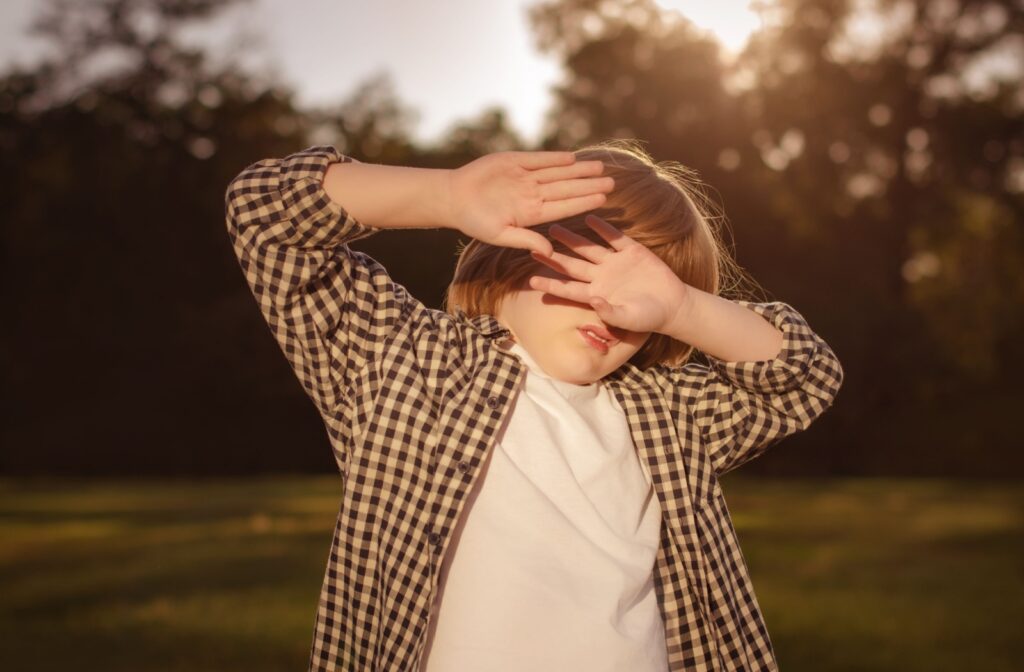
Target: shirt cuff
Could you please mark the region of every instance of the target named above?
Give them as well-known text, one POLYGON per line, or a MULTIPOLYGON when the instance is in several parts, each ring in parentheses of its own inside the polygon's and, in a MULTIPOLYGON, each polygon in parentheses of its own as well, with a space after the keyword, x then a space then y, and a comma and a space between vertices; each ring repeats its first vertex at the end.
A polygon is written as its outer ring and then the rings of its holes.
POLYGON ((783 343, 779 352, 773 359, 753 361, 724 361, 704 352, 711 367, 725 379, 740 387, 755 393, 766 394, 781 394, 800 388, 820 351, 820 337, 816 335, 799 312, 786 303, 777 301, 762 303, 740 300, 733 300, 738 304, 756 312, 782 331, 783 343))
POLYGON ((358 221, 350 215, 341 204, 331 199, 323 185, 325 174, 330 164, 341 162, 359 162, 329 145, 316 145, 290 155, 282 159, 280 179, 283 192, 294 196, 294 201, 288 204, 289 210, 297 222, 316 223, 315 228, 305 232, 311 239, 315 239, 318 246, 334 246, 368 237, 377 233, 383 229, 358 221))

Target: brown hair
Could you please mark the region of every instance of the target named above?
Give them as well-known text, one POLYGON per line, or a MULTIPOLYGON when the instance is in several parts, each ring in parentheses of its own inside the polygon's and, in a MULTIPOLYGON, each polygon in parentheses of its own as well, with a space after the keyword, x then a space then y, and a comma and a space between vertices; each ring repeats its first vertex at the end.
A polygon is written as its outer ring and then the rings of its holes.
MULTIPOLYGON (((687 284, 710 293, 719 294, 724 280, 747 277, 729 254, 720 237, 720 224, 725 222, 705 193, 695 171, 673 161, 654 162, 636 140, 610 139, 574 150, 577 160, 600 160, 606 165, 602 174, 614 177, 615 185, 602 206, 591 211, 655 253, 687 284)), ((453 279, 446 292, 444 310, 452 313, 457 307, 471 317, 484 313, 495 314, 503 297, 508 293, 528 287, 528 279, 543 265, 532 258, 528 250, 491 245, 472 238, 459 252, 453 279)), ((664 334, 654 333, 629 361, 643 370, 655 364, 680 365, 690 358, 693 348, 664 334)), ((556 223, 605 247, 608 243, 585 223, 583 214, 530 227, 560 245, 547 230, 556 223)))

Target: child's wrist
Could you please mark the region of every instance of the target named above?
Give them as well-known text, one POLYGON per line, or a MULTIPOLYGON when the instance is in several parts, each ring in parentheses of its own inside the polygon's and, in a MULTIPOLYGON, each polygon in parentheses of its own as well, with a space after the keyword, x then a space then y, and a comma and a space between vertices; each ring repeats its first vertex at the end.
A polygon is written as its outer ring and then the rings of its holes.
POLYGON ((699 297, 696 296, 699 291, 680 280, 678 291, 673 293, 675 298, 670 301, 676 308, 672 317, 659 333, 667 335, 678 341, 690 344, 693 332, 695 305, 699 297))
POLYGON ((438 227, 461 231, 456 220, 452 183, 453 169, 436 169, 432 175, 433 181, 430 187, 433 198, 429 200, 436 206, 432 216, 438 227))

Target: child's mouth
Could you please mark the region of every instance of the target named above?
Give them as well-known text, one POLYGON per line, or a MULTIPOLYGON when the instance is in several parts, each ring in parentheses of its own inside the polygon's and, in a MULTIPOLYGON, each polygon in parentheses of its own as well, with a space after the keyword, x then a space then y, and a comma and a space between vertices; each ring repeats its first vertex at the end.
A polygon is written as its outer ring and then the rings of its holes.
POLYGON ((582 328, 578 328, 578 331, 585 342, 601 352, 607 354, 610 347, 609 343, 599 337, 591 331, 582 328))

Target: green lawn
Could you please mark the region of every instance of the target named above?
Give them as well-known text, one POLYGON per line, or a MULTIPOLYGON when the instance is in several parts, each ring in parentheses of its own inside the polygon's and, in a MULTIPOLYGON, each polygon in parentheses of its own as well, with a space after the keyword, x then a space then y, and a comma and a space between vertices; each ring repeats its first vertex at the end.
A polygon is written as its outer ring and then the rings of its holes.
MULTIPOLYGON (((102 670, 106 672, 154 670, 276 672, 305 669, 318 593, 340 493, 339 478, 284 477, 211 481, 0 481, 0 627, 4 670, 102 670)), ((808 481, 784 480, 754 481, 737 474, 722 481, 783 672, 852 670, 1018 670, 1024 657, 1024 484, 895 479, 808 481)))

